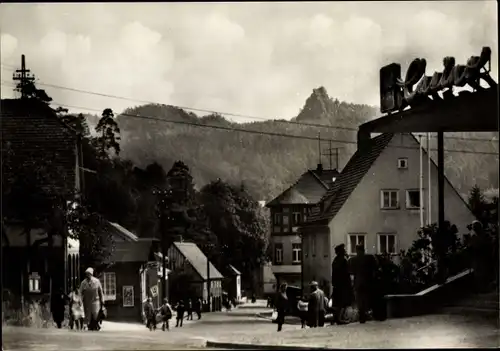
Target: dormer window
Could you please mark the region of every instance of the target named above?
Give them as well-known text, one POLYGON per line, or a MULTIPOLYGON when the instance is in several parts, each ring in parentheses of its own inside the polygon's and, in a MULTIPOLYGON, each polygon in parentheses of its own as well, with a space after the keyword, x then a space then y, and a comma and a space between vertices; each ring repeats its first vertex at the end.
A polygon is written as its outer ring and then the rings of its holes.
POLYGON ((407 169, 408 167, 408 159, 406 158, 399 158, 398 161, 398 169, 407 169))

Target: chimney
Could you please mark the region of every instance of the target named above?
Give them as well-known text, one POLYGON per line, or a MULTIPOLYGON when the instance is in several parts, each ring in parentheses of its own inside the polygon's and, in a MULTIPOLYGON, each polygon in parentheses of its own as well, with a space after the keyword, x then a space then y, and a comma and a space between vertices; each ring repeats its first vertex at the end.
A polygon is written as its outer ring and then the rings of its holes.
POLYGON ((321 174, 323 170, 323 166, 320 162, 318 165, 317 163, 317 172, 321 174))

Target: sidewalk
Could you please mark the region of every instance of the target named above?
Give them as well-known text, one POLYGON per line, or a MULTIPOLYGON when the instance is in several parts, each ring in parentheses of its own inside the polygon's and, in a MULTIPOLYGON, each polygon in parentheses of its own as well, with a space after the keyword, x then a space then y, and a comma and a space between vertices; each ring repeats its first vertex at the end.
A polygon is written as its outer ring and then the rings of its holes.
POLYGON ((384 322, 369 322, 365 324, 355 323, 343 326, 327 326, 323 328, 307 329, 298 329, 294 326, 284 327, 282 332, 263 333, 251 335, 234 335, 208 341, 206 346, 239 349, 285 349, 306 348, 323 349, 354 348, 440 348, 499 347, 499 334, 498 324, 491 321, 476 320, 461 316, 439 315, 428 316, 389 320, 384 322))

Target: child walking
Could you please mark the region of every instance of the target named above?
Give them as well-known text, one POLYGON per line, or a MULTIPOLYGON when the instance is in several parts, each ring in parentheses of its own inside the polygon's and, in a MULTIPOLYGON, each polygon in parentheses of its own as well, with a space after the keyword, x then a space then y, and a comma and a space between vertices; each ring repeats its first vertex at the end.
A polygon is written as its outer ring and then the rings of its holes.
POLYGON ((299 298, 298 305, 298 309, 301 321, 301 328, 305 328, 306 326, 307 317, 308 311, 308 304, 303 296, 299 298))
POLYGON ((179 301, 176 307, 177 315, 176 327, 181 327, 183 326, 183 322, 185 310, 185 306, 183 300, 179 301))

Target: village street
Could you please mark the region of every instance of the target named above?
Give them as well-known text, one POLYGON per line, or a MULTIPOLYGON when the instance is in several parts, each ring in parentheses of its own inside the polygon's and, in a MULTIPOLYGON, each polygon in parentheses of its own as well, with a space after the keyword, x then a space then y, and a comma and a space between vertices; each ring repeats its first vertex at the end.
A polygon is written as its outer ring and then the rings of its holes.
POLYGON ((141 325, 109 322, 104 322, 103 330, 97 333, 73 332, 66 329, 35 329, 6 327, 3 331, 3 350, 135 350, 139 349, 156 350, 182 349, 187 350, 204 349, 207 340, 228 344, 221 344, 214 348, 233 348, 235 344, 274 345, 279 347, 294 346, 333 348, 361 348, 365 347, 400 348, 457 347, 496 347, 498 343, 498 321, 491 319, 484 319, 451 315, 437 315, 389 320, 385 322, 370 322, 364 325, 357 323, 344 326, 328 326, 323 328, 300 330, 300 326, 294 323, 285 325, 282 333, 276 333, 276 325, 255 315, 268 310, 262 304, 251 305, 228 312, 205 314, 200 321, 186 322, 183 328, 174 328, 169 332, 151 332, 141 325))

